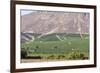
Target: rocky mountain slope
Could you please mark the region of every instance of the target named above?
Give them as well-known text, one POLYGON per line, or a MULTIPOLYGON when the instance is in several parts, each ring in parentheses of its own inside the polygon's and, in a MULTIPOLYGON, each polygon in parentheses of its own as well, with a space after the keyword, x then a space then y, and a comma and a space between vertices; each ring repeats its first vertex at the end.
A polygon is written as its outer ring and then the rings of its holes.
POLYGON ((81 33, 79 32, 84 33, 89 33, 89 13, 83 13, 67 12, 58 12, 42 11, 37 11, 33 12, 29 14, 21 16, 21 32, 34 33, 38 33, 42 34, 47 33, 81 33))

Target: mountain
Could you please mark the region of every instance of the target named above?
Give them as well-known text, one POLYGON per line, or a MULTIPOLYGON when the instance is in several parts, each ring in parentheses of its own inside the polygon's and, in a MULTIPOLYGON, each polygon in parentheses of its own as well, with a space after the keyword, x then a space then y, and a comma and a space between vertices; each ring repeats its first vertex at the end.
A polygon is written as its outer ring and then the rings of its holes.
POLYGON ((21 32, 34 33, 44 34, 43 35, 50 33, 48 34, 53 33, 79 33, 81 32, 82 34, 87 33, 88 35, 89 31, 89 23, 90 25, 89 18, 89 13, 85 13, 69 12, 62 12, 46 11, 37 11, 33 12, 29 14, 21 16, 21 32))

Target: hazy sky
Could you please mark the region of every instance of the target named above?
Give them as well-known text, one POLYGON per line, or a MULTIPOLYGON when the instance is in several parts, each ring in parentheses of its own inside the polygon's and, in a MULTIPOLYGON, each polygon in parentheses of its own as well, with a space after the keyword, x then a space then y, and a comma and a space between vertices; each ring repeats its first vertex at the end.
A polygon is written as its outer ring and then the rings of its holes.
POLYGON ((30 10, 21 10, 21 15, 26 15, 30 13, 31 13, 36 11, 30 10))

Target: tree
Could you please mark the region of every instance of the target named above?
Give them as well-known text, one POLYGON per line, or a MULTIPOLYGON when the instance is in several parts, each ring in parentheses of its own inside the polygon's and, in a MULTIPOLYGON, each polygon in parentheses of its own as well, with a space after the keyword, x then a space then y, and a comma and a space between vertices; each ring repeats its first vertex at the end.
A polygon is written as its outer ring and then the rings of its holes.
POLYGON ((28 57, 27 56, 27 50, 25 48, 21 48, 21 59, 24 58, 28 57))

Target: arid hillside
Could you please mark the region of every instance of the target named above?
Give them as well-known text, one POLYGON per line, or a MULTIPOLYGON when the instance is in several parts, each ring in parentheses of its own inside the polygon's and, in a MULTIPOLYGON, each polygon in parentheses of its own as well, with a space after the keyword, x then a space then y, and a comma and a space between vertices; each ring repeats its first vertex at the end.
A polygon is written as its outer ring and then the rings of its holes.
POLYGON ((43 34, 44 33, 49 33, 47 32, 52 33, 80 33, 80 32, 84 34, 85 33, 87 33, 88 35, 89 31, 89 13, 78 13, 72 12, 74 13, 70 12, 58 12, 42 11, 37 11, 33 12, 29 14, 21 16, 21 32, 34 33, 39 33, 43 34))

